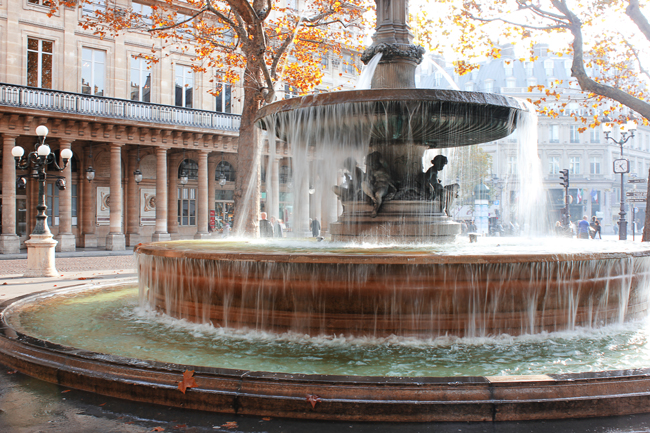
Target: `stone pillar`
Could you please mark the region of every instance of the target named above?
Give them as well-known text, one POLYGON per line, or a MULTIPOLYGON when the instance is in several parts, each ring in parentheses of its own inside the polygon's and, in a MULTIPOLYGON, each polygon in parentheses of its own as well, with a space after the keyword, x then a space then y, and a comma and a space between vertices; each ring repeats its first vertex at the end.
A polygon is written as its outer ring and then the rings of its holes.
POLYGON ((137 168, 136 152, 130 151, 127 158, 128 168, 126 173, 127 179, 126 201, 127 213, 126 245, 132 247, 136 245, 140 242, 140 236, 139 231, 140 227, 139 222, 140 214, 139 191, 139 185, 135 181, 133 173, 137 168))
POLYGON ((156 216, 155 231, 152 237, 152 241, 164 241, 171 240, 171 236, 168 232, 168 207, 167 174, 167 149, 158 147, 156 150, 157 161, 156 178, 156 216))
MULTIPOLYGON (((59 233, 55 238, 58 242, 56 247, 56 251, 68 252, 76 250, 76 238, 72 231, 72 192, 71 161, 69 161, 67 168, 60 173, 65 179, 66 185, 66 189, 59 192, 59 233)), ((59 147, 60 151, 71 148, 71 140, 59 139, 59 147)), ((59 163, 62 167, 63 160, 61 159, 59 163)))
POLYGON ((95 189, 93 182, 89 182, 86 178, 86 169, 94 164, 90 156, 90 148, 86 148, 84 152, 88 152, 88 157, 84 159, 84 163, 79 165, 82 171, 80 174, 80 184, 82 192, 80 206, 80 213, 82 221, 82 233, 78 241, 79 246, 86 248, 97 248, 96 225, 96 217, 95 212, 96 206, 95 189))
POLYGON ((178 181, 176 159, 169 157, 168 164, 169 172, 173 174, 169 177, 168 188, 168 231, 170 235, 178 233, 178 189, 179 185, 178 181))
POLYGON ((110 170, 111 174, 110 181, 110 228, 106 240, 106 249, 114 251, 121 250, 125 250, 125 237, 122 230, 123 208, 122 180, 121 175, 122 171, 121 158, 121 144, 112 143, 110 146, 110 170))
MULTIPOLYGON (((212 211, 216 211, 215 201, 216 191, 216 187, 217 183, 215 180, 215 175, 217 162, 213 161, 208 164, 208 217, 212 211)), ((211 221, 208 218, 208 227, 211 221)))
MULTIPOLYGON (((267 191, 267 201, 269 217, 273 217, 277 219, 281 219, 284 217, 279 214, 279 194, 280 190, 279 173, 279 165, 280 159, 273 155, 269 155, 269 158, 272 158, 271 166, 270 181, 270 195, 267 191)), ((267 179, 267 186, 269 184, 267 179)))
POLYGON ((12 254, 19 253, 20 247, 20 240, 16 233, 16 176, 15 161, 12 155, 11 151, 15 144, 17 136, 13 135, 3 134, 2 184, 2 233, 0 236, 0 252, 3 254, 12 254))
POLYGON ((202 150, 199 152, 198 173, 197 209, 197 232, 194 237, 196 239, 205 239, 210 237, 208 229, 208 157, 209 151, 202 150))

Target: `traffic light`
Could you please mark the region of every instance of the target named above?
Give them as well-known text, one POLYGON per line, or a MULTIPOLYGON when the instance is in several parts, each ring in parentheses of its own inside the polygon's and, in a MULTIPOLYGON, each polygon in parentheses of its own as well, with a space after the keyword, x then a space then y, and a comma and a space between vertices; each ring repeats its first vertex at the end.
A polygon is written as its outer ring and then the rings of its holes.
POLYGON ((560 185, 564 186, 566 188, 570 187, 569 186, 569 170, 567 169, 562 169, 564 170, 560 170, 560 185))

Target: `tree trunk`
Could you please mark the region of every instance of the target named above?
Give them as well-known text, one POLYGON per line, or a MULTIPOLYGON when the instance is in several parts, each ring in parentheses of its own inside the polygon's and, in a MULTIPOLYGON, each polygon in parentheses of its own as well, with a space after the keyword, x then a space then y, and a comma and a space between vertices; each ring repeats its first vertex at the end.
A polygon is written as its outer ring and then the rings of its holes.
POLYGON ((260 175, 259 171, 260 157, 260 144, 256 132, 254 122, 260 106, 256 91, 258 84, 251 78, 260 75, 246 70, 244 82, 245 94, 238 141, 238 157, 237 174, 234 194, 236 221, 234 228, 239 235, 258 236, 258 228, 260 193, 260 175))

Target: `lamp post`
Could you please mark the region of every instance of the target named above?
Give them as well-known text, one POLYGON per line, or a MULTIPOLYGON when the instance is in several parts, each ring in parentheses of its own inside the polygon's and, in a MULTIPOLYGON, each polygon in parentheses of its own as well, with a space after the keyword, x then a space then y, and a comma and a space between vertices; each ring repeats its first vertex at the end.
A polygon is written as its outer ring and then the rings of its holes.
MULTIPOLYGON (((18 183, 24 183, 27 176, 38 180, 38 198, 36 223, 29 240, 25 242, 28 249, 28 269, 24 276, 29 277, 46 277, 59 275, 55 267, 55 248, 57 241, 53 240, 47 221, 45 198, 45 188, 47 177, 46 170, 49 165, 53 165, 54 170, 61 172, 66 168, 73 154, 70 149, 61 150, 61 157, 63 161, 63 167, 59 166, 54 155, 45 141, 48 131, 47 126, 41 125, 36 128, 36 133, 40 139, 35 145, 35 150, 24 156, 24 149, 16 145, 12 150, 17 169, 22 170, 32 169, 32 173, 18 179, 18 183)), ((65 177, 57 176, 56 186, 61 190, 66 189, 65 177)))
POLYGON ((613 165, 614 173, 621 173, 621 196, 619 218, 619 240, 627 240, 627 222, 625 218, 625 206, 624 174, 629 172, 629 160, 623 158, 623 145, 633 137, 636 130, 636 122, 630 121, 620 126, 621 135, 619 141, 609 136, 612 131, 612 126, 609 119, 604 119, 603 124, 603 131, 605 134, 605 138, 610 140, 617 144, 620 148, 620 158, 613 161, 613 165))

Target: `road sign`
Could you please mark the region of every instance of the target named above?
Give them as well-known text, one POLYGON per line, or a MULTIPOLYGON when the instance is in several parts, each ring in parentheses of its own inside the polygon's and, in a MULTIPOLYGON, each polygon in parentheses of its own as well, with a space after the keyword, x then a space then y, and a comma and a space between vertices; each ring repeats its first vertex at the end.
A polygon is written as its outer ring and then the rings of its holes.
POLYGON ((647 201, 646 198, 630 198, 626 200, 628 201, 626 202, 635 203, 633 202, 640 203, 645 203, 647 201))
POLYGON ((647 193, 646 192, 638 191, 627 191, 626 194, 627 197, 634 198, 645 199, 647 195, 647 193))
POLYGON ((626 182, 631 183, 646 183, 647 181, 647 179, 635 178, 634 179, 630 179, 626 182))

